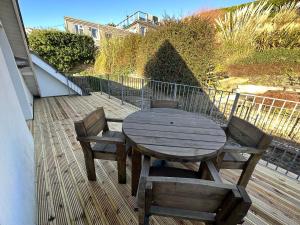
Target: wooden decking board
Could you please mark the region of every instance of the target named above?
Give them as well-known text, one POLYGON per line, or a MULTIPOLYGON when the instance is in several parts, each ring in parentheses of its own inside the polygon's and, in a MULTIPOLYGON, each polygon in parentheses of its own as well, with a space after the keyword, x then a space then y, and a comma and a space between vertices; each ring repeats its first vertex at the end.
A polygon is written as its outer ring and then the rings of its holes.
MULTIPOLYGON (((283 223, 292 224, 298 224, 293 221, 297 221, 296 214, 299 213, 299 208, 295 211, 293 210, 294 206, 288 205, 291 207, 284 207, 280 201, 271 190, 263 190, 261 191, 255 188, 255 183, 251 183, 251 185, 248 185, 247 190, 251 197, 253 204, 251 207, 251 211, 255 212, 257 214, 267 221, 273 224, 285 224, 283 223), (293 216, 295 218, 289 218, 293 216)), ((231 182, 237 182, 237 179, 233 179, 232 177, 238 175, 232 171, 226 171, 226 176, 224 173, 224 177, 231 182)))
MULTIPOLYGON (((81 165, 80 167, 84 166, 84 163, 83 158, 81 154, 81 152, 80 151, 78 156, 75 156, 78 161, 80 160, 82 162, 78 163, 81 165)), ((80 181, 85 181, 83 182, 79 182, 80 187, 81 186, 85 186, 85 183, 88 183, 88 181, 82 179, 85 179, 83 178, 82 177, 80 181)), ((110 212, 118 211, 118 208, 115 209, 111 208, 109 208, 107 209, 104 210, 110 212)), ((104 202, 110 202, 111 200, 107 198, 110 195, 105 195, 103 196, 107 199, 103 199, 104 202)), ((115 224, 120 223, 120 219, 115 219, 119 221, 110 221, 111 225, 113 223, 115 224)), ((84 176, 86 176, 85 172, 85 168, 80 168, 81 172, 79 173, 84 173, 84 176)), ((109 217, 113 217, 118 214, 114 213, 109 217)), ((107 189, 105 188, 101 188, 101 191, 105 191, 107 189)), ((79 167, 77 165, 73 163, 72 165, 75 165, 75 167, 79 167)), ((73 121, 71 121, 71 125, 73 126, 73 121)), ((108 206, 112 205, 113 204, 108 204, 108 206)), ((67 130, 70 131, 69 127, 67 130)), ((91 199, 93 198, 90 195, 91 199)), ((93 199, 97 199, 99 198, 95 198, 93 199)), ((100 177, 103 178, 103 176, 100 177)), ((102 182, 105 183, 105 181, 102 182)), ((99 202, 96 203, 99 204, 99 202)), ((62 136, 64 135, 63 133, 62 136)), ((109 223, 108 221, 107 223, 109 223)), ((101 183, 101 180, 100 181, 101 183)))
MULTIPOLYGON (((271 190, 264 189, 259 192, 258 193, 258 189, 255 189, 256 184, 251 180, 251 185, 248 185, 247 190, 251 197, 253 204, 251 207, 250 212, 256 214, 260 220, 263 220, 271 224, 298 224, 294 221, 299 221, 298 216, 299 218, 299 210, 300 210, 297 206, 290 204, 287 208, 283 207, 278 199, 271 190), (292 215, 293 219, 289 219, 292 215), (270 198, 271 195, 274 198, 270 198), (263 198, 263 201, 259 200, 263 198)), ((225 182, 232 183, 237 183, 237 176, 240 174, 234 170, 222 170, 221 173, 223 178, 226 178, 225 182)), ((198 168, 193 164, 189 163, 185 165, 187 168, 196 170, 194 169, 198 168)))
MULTIPOLYGON (((40 142, 42 146, 40 147, 41 152, 41 156, 42 160, 40 165, 40 169, 43 173, 42 172, 43 177, 38 177, 39 179, 38 187, 45 186, 45 189, 40 190, 38 189, 39 193, 38 193, 40 197, 45 199, 45 204, 47 208, 48 212, 48 218, 43 217, 41 222, 45 223, 54 224, 65 224, 69 220, 69 216, 66 217, 65 215, 68 215, 68 212, 63 212, 64 208, 59 207, 63 205, 62 200, 63 199, 61 195, 60 189, 61 188, 54 184, 58 182, 57 181, 56 169, 50 163, 48 159, 49 152, 51 157, 51 151, 47 150, 47 146, 49 146, 50 138, 48 138, 46 134, 43 133, 41 128, 42 124, 41 123, 39 128, 35 130, 40 134, 41 138, 40 142), (55 215, 57 215, 57 219, 55 219, 55 215), (58 208, 60 210, 54 210, 58 208), (54 168, 54 170, 49 169, 54 168), (52 173, 51 175, 51 171, 53 171, 52 173)), ((40 146, 35 146, 38 147, 40 146)))
POLYGON ((66 219, 68 224, 85 224, 79 221, 76 223, 76 217, 78 217, 78 210, 82 210, 77 202, 77 198, 73 204, 73 196, 74 192, 71 187, 69 189, 70 183, 68 180, 64 180, 63 178, 66 168, 64 161, 61 162, 57 156, 61 153, 57 153, 59 150, 55 144, 56 138, 58 138, 51 133, 51 126, 53 126, 53 123, 49 123, 45 124, 46 130, 44 134, 46 138, 50 140, 45 143, 45 152, 46 156, 45 161, 48 165, 48 176, 46 176, 50 178, 50 183, 51 187, 49 187, 49 192, 52 194, 49 196, 53 198, 54 206, 54 212, 52 216, 52 220, 62 221, 66 219))
MULTIPOLYGON (((57 135, 58 138, 59 148, 61 148, 62 153, 56 156, 61 160, 63 160, 67 167, 64 172, 64 176, 68 176, 73 179, 70 179, 70 182, 72 182, 72 187, 74 187, 74 190, 76 195, 83 210, 80 215, 81 217, 86 218, 88 224, 101 224, 99 223, 92 223, 92 219, 91 218, 97 217, 97 213, 94 211, 94 207, 93 205, 91 206, 90 196, 89 196, 87 191, 85 189, 81 190, 81 182, 77 182, 77 180, 81 181, 82 177, 75 177, 75 171, 73 171, 72 167, 72 163, 68 159, 65 151, 66 147, 65 145, 66 141, 62 139, 63 134, 61 133, 62 131, 56 126, 60 124, 58 122, 54 123, 55 127, 55 131, 57 135)), ((100 220, 97 221, 100 222, 100 220)))
MULTIPOLYGON (((57 136, 53 132, 53 123, 46 124, 47 132, 51 140, 50 144, 46 144, 48 149, 46 151, 49 155, 49 160, 47 160, 55 165, 49 168, 54 168, 53 171, 54 175, 50 174, 50 177, 54 177, 57 175, 56 179, 51 182, 54 185, 59 187, 58 191, 54 191, 54 196, 56 196, 59 200, 63 199, 63 202, 60 202, 55 208, 56 212, 60 212, 61 208, 65 209, 67 214, 71 215, 66 217, 70 219, 69 224, 84 224, 84 221, 81 221, 80 217, 81 213, 79 210, 81 210, 81 207, 79 207, 78 199, 73 197, 75 194, 69 179, 65 180, 64 179, 67 168, 67 165, 63 159, 61 161, 59 155, 64 156, 58 147, 57 142, 57 136)), ((62 215, 57 215, 58 219, 62 219, 66 216, 62 215)), ((47 103, 47 108, 52 109, 47 103)), ((49 121, 52 118, 46 117, 49 121)), ((53 116, 55 112, 52 111, 53 116)))
MULTIPOLYGON (((117 167, 115 162, 96 160, 97 182, 91 182, 87 180, 83 155, 81 148, 75 137, 73 121, 81 119, 85 115, 96 108, 103 106, 107 116, 123 118, 138 109, 126 103, 122 106, 120 101, 113 98, 109 99, 106 94, 94 93, 90 96, 68 96, 52 98, 35 99, 35 120, 29 124, 35 140, 37 203, 38 207, 37 220, 39 225, 49 224, 53 225, 70 224, 137 224, 137 212, 133 211, 135 199, 131 196, 130 183, 131 176, 130 172, 131 164, 129 159, 127 163, 127 184, 121 186, 117 181, 117 167)), ((300 218, 300 183, 261 166, 258 166, 248 186, 248 191, 252 197, 253 205, 246 218, 244 224, 250 225, 257 224, 299 224, 300 218)), ((184 225, 201 224, 200 222, 161 217, 153 217, 150 224, 180 224, 184 225)), ((235 182, 239 172, 231 170, 225 170, 221 172, 224 181, 235 182)), ((182 167, 197 168, 196 164, 178 164, 182 167)), ((120 130, 120 124, 111 123, 110 127, 115 130, 120 130)))

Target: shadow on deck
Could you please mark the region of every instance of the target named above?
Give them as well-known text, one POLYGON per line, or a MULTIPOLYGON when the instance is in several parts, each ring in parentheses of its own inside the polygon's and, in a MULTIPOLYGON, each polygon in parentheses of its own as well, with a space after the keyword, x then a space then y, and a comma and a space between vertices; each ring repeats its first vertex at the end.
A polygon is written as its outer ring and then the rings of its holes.
MULTIPOLYGON (((37 201, 38 210, 37 219, 37 225, 52 224, 58 225, 65 224, 137 224, 137 212, 133 211, 134 199, 131 195, 130 185, 131 175, 130 171, 131 165, 130 160, 127 161, 127 184, 122 185, 117 183, 117 170, 115 162, 109 161, 95 160, 97 178, 97 182, 88 182, 86 175, 83 154, 80 146, 75 137, 73 121, 78 120, 97 107, 103 106, 108 117, 122 117, 123 118, 137 110, 134 106, 127 104, 121 105, 119 100, 113 98, 109 100, 106 94, 94 93, 89 96, 69 96, 35 99, 35 118, 31 127, 35 142, 37 201)), ((251 197, 253 204, 245 220, 245 224, 299 224, 300 218, 300 184, 296 180, 292 180, 265 167, 258 165, 247 189, 251 197)), ((153 224, 202 224, 197 222, 161 217, 154 217, 149 221, 153 224)), ((223 170, 222 175, 225 182, 229 181, 233 182, 237 180, 238 173, 231 170, 223 170)), ((109 127, 114 130, 119 130, 122 128, 113 122, 109 127)), ((189 163, 181 166, 196 168, 195 164, 189 163)))

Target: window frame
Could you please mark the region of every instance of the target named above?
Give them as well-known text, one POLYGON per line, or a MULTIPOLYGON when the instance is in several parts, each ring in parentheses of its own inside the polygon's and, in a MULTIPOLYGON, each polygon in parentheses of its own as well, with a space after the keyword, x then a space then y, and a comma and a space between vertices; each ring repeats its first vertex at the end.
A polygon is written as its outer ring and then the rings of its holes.
POLYGON ((99 30, 98 28, 93 27, 89 27, 90 32, 91 36, 93 39, 98 40, 100 39, 99 30), (93 36, 93 29, 96 30, 96 37, 93 36))
POLYGON ((75 33, 79 35, 83 35, 84 33, 84 29, 83 25, 79 24, 75 24, 74 23, 75 33), (82 30, 82 34, 81 32, 82 30))

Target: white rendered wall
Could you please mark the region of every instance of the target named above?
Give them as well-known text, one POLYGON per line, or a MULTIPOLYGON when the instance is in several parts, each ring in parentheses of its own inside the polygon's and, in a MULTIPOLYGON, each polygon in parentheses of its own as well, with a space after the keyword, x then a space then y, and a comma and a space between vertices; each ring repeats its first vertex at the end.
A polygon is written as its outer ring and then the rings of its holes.
MULTIPOLYGON (((40 95, 41 97, 58 96, 68 95, 71 94, 71 95, 76 94, 72 89, 70 89, 63 83, 54 77, 46 71, 41 68, 35 64, 34 65, 34 69, 36 74, 37 80, 40 90, 40 95)), ((64 79, 66 79, 65 76, 64 79)))
POLYGON ((13 53, 10 46, 7 38, 5 34, 4 30, 1 26, 1 20, 0 22, 0 45, 3 52, 5 53, 4 58, 8 67, 9 73, 13 82, 19 102, 21 106, 23 114, 26 120, 31 119, 33 119, 33 97, 29 90, 28 89, 20 72, 16 65, 13 53))
POLYGON ((0 156, 0 225, 34 225, 36 221, 35 219, 36 215, 35 184, 35 176, 34 169, 35 165, 34 160, 34 145, 32 136, 27 126, 25 119, 12 78, 16 74, 11 74, 12 71, 17 72, 8 67, 13 66, 13 63, 7 63, 7 49, 3 49, 2 42, 0 48, 0 75, 1 79, 0 86, 0 156))

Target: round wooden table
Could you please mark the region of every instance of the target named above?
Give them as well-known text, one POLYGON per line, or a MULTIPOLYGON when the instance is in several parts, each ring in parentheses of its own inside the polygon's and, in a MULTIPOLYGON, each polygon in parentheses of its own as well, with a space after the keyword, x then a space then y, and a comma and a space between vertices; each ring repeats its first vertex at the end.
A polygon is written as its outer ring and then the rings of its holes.
POLYGON ((160 159, 176 161, 201 161, 213 158, 217 155, 219 149, 223 147, 226 141, 226 135, 222 128, 213 121, 198 114, 191 113, 176 109, 158 108, 154 108, 147 111, 139 111, 132 114, 125 118, 123 124, 123 132, 128 142, 133 146, 132 163, 132 184, 133 188, 132 193, 135 195, 140 173, 141 163, 141 154, 146 155, 160 159))

